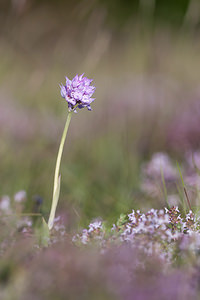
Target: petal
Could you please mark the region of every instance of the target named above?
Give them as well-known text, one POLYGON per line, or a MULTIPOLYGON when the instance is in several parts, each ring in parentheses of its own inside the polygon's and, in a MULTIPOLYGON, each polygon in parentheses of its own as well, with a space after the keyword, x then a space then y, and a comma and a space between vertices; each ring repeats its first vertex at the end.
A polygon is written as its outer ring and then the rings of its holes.
POLYGON ((60 92, 62 97, 65 98, 67 94, 65 86, 64 87, 62 83, 60 86, 61 91, 60 89, 60 92))
POLYGON ((90 98, 90 103, 91 103, 97 98, 90 98))
POLYGON ((67 89, 71 89, 71 85, 72 81, 67 78, 69 77, 66 77, 66 85, 67 89))
POLYGON ((88 105, 87 108, 89 111, 92 111, 92 109, 90 105, 88 105))
POLYGON ((75 89, 77 87, 79 83, 79 79, 78 74, 72 79, 72 85, 75 89))
POLYGON ((84 74, 84 73, 79 76, 79 81, 82 81, 84 74))
POLYGON ((81 104, 77 106, 79 107, 77 108, 81 109, 85 107, 86 106, 81 104))
POLYGON ((85 85, 88 86, 90 85, 93 80, 94 79, 89 79, 85 77, 84 80, 85 85))
POLYGON ((68 110, 71 111, 72 111, 73 107, 70 102, 69 104, 68 102, 68 110))

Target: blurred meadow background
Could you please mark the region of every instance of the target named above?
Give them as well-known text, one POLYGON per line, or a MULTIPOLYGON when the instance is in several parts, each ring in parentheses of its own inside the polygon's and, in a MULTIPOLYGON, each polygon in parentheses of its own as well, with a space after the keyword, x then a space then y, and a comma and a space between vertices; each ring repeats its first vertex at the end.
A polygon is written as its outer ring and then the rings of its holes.
POLYGON ((35 202, 41 197, 43 201, 41 209, 47 219, 49 213, 52 195, 54 168, 59 144, 67 114, 67 103, 61 98, 59 84, 65 82, 65 76, 71 78, 84 72, 87 77, 94 79, 93 83, 96 87, 95 100, 92 106, 93 111, 82 110, 73 116, 63 155, 61 170, 62 177, 61 194, 58 211, 65 216, 69 229, 88 224, 89 220, 100 217, 111 223, 122 213, 126 213, 135 207, 146 210, 151 207, 160 208, 165 205, 165 194, 159 197, 144 191, 144 168, 148 172, 145 163, 149 161, 154 153, 168 153, 173 162, 184 164, 188 153, 198 153, 200 143, 200 2, 196 0, 81 0, 68 1, 38 0, 0 0, 0 191, 1 195, 13 196, 18 191, 25 190, 28 198, 26 211, 34 210, 35 202))

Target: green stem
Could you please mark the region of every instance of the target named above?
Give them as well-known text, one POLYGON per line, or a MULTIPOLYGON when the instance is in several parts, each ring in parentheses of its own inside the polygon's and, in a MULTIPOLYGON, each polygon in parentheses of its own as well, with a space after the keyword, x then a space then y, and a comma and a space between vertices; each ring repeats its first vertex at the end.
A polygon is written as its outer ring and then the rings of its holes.
POLYGON ((60 180, 59 176, 60 166, 63 150, 65 141, 69 126, 71 120, 72 112, 69 112, 67 118, 64 129, 60 144, 58 153, 57 158, 55 171, 54 180, 53 196, 52 203, 48 224, 49 229, 51 229, 53 227, 53 223, 55 216, 56 209, 59 196, 59 188, 60 180))
POLYGON ((55 193, 56 185, 57 180, 59 176, 60 165, 63 151, 65 141, 69 126, 71 120, 72 112, 69 112, 67 118, 63 133, 61 140, 59 149, 57 158, 55 172, 54 181, 54 185, 53 194, 55 193))

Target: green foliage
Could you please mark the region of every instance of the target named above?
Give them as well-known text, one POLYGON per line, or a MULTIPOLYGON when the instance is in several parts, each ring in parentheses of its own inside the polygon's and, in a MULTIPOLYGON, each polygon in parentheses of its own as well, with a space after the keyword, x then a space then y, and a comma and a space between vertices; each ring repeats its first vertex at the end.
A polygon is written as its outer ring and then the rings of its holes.
POLYGON ((119 229, 119 230, 123 230, 124 229, 124 225, 128 222, 128 216, 125 214, 121 214, 119 218, 116 223, 116 224, 119 229))
POLYGON ((158 21, 162 23, 165 22, 169 24, 170 26, 174 26, 181 25, 189 7, 190 2, 193 2, 190 0, 175 0, 177 1, 171 0, 166 1, 160 0, 156 0, 155 3, 155 17, 158 21))
POLYGON ((50 237, 50 233, 48 225, 43 217, 42 217, 38 223, 37 221, 37 226, 35 228, 35 234, 37 239, 38 245, 42 247, 46 247, 48 246, 50 237))

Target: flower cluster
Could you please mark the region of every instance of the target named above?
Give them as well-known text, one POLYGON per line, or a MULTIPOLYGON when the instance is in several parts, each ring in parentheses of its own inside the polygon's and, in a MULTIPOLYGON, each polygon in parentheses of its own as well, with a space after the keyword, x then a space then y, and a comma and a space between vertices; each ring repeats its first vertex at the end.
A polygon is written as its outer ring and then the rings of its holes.
POLYGON ((60 86, 61 90, 61 95, 68 103, 68 104, 69 111, 76 111, 76 108, 82 109, 81 108, 87 107, 88 110, 92 110, 90 104, 95 100, 92 96, 95 90, 94 86, 90 85, 93 80, 86 77, 83 77, 84 74, 80 75, 80 76, 76 75, 72 80, 69 80, 67 76, 66 79, 66 85, 61 84, 60 86))
POLYGON ((102 222, 96 223, 97 222, 89 224, 89 229, 83 229, 82 233, 74 236, 73 241, 83 244, 98 243, 100 248, 104 251, 109 248, 113 244, 129 244, 129 245, 137 248, 147 255, 151 255, 155 254, 163 261, 168 263, 173 260, 177 251, 185 250, 185 244, 190 244, 190 249, 194 253, 200 249, 200 219, 194 215, 191 210, 185 217, 182 217, 178 207, 172 207, 171 209, 159 210, 151 209, 146 213, 142 213, 138 210, 126 215, 121 215, 117 223, 113 225, 111 232, 106 230, 102 222))

